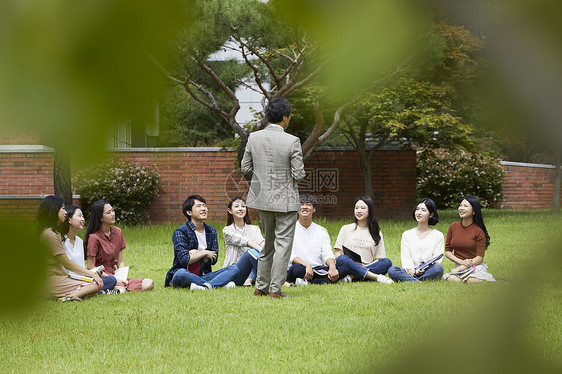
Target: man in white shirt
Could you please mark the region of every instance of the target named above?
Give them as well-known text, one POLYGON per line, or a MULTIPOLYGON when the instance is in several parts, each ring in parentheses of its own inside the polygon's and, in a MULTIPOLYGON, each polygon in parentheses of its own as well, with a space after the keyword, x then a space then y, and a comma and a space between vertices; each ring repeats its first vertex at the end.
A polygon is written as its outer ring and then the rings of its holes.
MULTIPOLYGON (((299 219, 296 224, 293 245, 290 260, 290 265, 287 274, 287 281, 299 286, 311 283, 320 284, 338 281, 340 275, 337 269, 328 231, 323 227, 313 222, 313 214, 316 210, 317 199, 313 196, 308 194, 302 194, 299 198, 301 208, 298 213, 299 219)), ((344 281, 351 281, 350 277, 346 277, 344 281)))

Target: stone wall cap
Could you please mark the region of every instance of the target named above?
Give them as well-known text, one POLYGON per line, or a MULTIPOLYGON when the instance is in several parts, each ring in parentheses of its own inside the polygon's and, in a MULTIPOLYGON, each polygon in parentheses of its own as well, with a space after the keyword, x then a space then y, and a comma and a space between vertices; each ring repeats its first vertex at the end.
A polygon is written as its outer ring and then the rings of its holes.
MULTIPOLYGON (((23 195, 13 194, 0 194, 0 200, 32 200, 41 199, 53 194, 27 194, 23 195)), ((74 194, 72 196, 73 199, 80 199, 82 195, 74 194)))
MULTIPOLYGON (((112 148, 106 149, 107 152, 124 153, 141 153, 145 152, 150 153, 159 153, 182 152, 236 152, 236 149, 221 147, 172 147, 150 148, 138 147, 136 148, 112 148)), ((325 146, 321 147, 317 147, 314 151, 355 151, 355 148, 348 146, 325 146)), ((387 150, 402 150, 407 151, 415 148, 405 148, 397 144, 388 144, 377 149, 382 151, 387 150)), ((366 149, 370 149, 369 144, 366 149)))
POLYGON ((55 149, 42 145, 0 145, 0 153, 53 153, 55 149))
MULTIPOLYGON (((236 152, 236 149, 232 149, 223 147, 163 147, 157 148, 137 147, 135 148, 110 148, 106 149, 107 152, 118 153, 162 153, 185 152, 236 152)), ((42 145, 0 145, 0 153, 53 153, 55 149, 42 145)), ((317 147, 314 152, 357 151, 352 146, 323 146, 321 147, 317 147)), ((413 147, 409 148, 405 148, 397 144, 388 144, 376 149, 381 151, 390 150, 401 150, 406 151, 416 149, 413 147)), ((367 144, 367 150, 372 148, 367 144)))
POLYGON ((112 148, 106 149, 107 152, 124 153, 139 153, 143 152, 154 153, 185 152, 227 152, 230 150, 220 147, 173 147, 151 148, 142 148, 112 148))
POLYGON ((529 163, 515 162, 505 161, 501 161, 501 164, 505 166, 512 166, 525 167, 536 168, 555 169, 555 165, 543 164, 529 163))

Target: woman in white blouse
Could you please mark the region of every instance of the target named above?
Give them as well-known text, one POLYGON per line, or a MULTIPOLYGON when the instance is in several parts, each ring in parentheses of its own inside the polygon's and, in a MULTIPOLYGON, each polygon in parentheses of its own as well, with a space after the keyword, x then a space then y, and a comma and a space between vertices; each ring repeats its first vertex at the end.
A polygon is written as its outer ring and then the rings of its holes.
POLYGON ((404 282, 413 282, 429 280, 440 280, 443 274, 443 268, 440 264, 442 260, 442 257, 426 269, 416 271, 416 267, 444 253, 444 237, 442 233, 434 228, 430 227, 438 223, 438 215, 436 205, 434 201, 428 198, 422 198, 417 205, 412 218, 417 221, 417 226, 403 233, 401 241, 401 260, 402 268, 393 265, 388 271, 389 277, 395 281, 404 282))
MULTIPOLYGON (((68 258, 74 263, 83 268, 85 268, 85 253, 82 239, 77 234, 77 232, 84 229, 85 220, 81 209, 77 206, 65 206, 66 218, 63 224, 66 226, 67 233, 64 237, 64 247, 68 258)), ((103 280, 104 285, 100 293, 112 294, 124 292, 124 289, 119 289, 115 290, 116 282, 116 277, 100 272, 101 279, 103 280)), ((66 273, 70 272, 65 268, 66 273)))
POLYGON ((234 197, 228 205, 227 210, 228 214, 227 219, 227 223, 223 230, 223 236, 225 244, 225 258, 223 266, 236 265, 240 268, 240 274, 246 274, 245 268, 251 266, 251 270, 243 284, 245 286, 251 286, 256 279, 257 269, 257 259, 265 241, 259 227, 252 224, 248 215, 245 201, 238 197, 234 197), (247 258, 242 259, 243 255, 248 252, 246 256, 255 261, 251 261, 251 265, 249 261, 243 261, 247 258))

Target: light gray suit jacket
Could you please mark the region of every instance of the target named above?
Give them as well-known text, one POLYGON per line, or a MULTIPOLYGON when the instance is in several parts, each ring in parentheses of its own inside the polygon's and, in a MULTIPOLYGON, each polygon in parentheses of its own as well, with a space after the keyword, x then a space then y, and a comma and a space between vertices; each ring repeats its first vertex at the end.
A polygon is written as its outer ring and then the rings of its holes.
POLYGON ((290 134, 285 133, 281 127, 268 125, 265 129, 251 133, 248 140, 241 166, 243 173, 252 177, 246 204, 249 207, 265 211, 280 212, 298 211, 300 207, 297 182, 305 177, 302 151, 299 138, 290 134))

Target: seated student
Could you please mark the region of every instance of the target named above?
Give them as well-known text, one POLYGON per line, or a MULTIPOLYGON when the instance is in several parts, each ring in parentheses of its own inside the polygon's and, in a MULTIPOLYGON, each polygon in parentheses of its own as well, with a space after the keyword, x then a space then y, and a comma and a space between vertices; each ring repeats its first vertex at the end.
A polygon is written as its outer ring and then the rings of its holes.
MULTIPOLYGON (((81 210, 78 206, 70 205, 65 207, 66 214, 66 218, 64 222, 65 230, 67 233, 64 237, 64 245, 66 253, 69 259, 80 267, 85 268, 84 248, 82 239, 75 234, 84 228, 85 219, 81 210)), ((105 285, 99 293, 114 294, 125 292, 124 288, 115 288, 117 281, 115 277, 110 275, 102 276, 103 272, 99 272, 100 275, 105 285)), ((66 268, 65 271, 70 272, 66 268)))
POLYGON ((238 197, 234 197, 229 203, 227 209, 227 221, 226 225, 223 229, 223 235, 225 246, 225 258, 223 267, 236 264, 242 273, 246 273, 246 266, 251 266, 250 273, 243 282, 242 286, 250 286, 255 282, 257 271, 257 261, 250 261, 257 256, 262 249, 264 243, 264 239, 258 226, 252 225, 248 214, 245 201, 238 197), (253 257, 249 252, 250 258, 240 261, 251 248, 255 250, 253 257))
MULTIPOLYGON (((290 261, 290 266, 287 273, 287 282, 294 283, 298 286, 308 285, 308 283, 321 284, 339 281, 339 273, 336 267, 335 258, 332 250, 329 233, 325 228, 313 222, 313 214, 316 210, 317 199, 313 196, 308 194, 303 194, 299 197, 301 208, 298 212, 299 218, 296 224, 292 250, 290 261)), ((351 281, 349 274, 344 281, 351 281)))
POLYGON ((413 282, 429 280, 438 280, 443 276, 442 258, 425 270, 421 270, 416 272, 415 268, 419 265, 443 254, 444 250, 444 237, 442 233, 434 228, 430 227, 438 223, 438 215, 436 205, 434 201, 428 198, 422 198, 417 205, 412 215, 413 219, 418 222, 416 227, 406 231, 402 234, 401 245, 401 260, 402 268, 395 266, 390 267, 388 271, 389 277, 395 281, 406 282, 413 282))
POLYGON ((485 252, 490 243, 490 237, 483 220, 480 201, 475 196, 467 195, 460 203, 458 210, 461 220, 451 224, 448 230, 445 245, 445 257, 455 263, 455 268, 448 273, 444 274, 443 279, 452 282, 478 283, 488 281, 495 281, 495 278, 488 271, 488 267, 484 259, 485 252))
POLYGON ((50 294, 63 302, 75 300, 79 301, 83 297, 89 295, 94 295, 103 288, 104 284, 102 280, 97 273, 89 271, 77 265, 68 259, 62 242, 60 228, 66 217, 66 212, 64 209, 64 198, 51 195, 44 198, 39 205, 36 217, 37 221, 37 227, 40 232, 40 237, 42 242, 45 246, 49 253, 47 260, 47 279, 50 294), (68 269, 78 274, 93 278, 94 282, 89 282, 73 279, 69 277, 64 268, 68 269))
MULTIPOLYGON (((84 239, 88 270, 104 264, 104 275, 115 275, 115 267, 120 268, 125 267, 122 251, 127 247, 121 229, 113 225, 115 222, 115 212, 110 203, 104 200, 98 200, 92 206, 92 210, 89 222, 86 231, 84 239)), ((153 289, 153 283, 152 279, 146 278, 136 278, 123 281, 117 279, 117 286, 123 287, 128 291, 144 291, 153 289)))
POLYGON ((354 210, 354 223, 343 226, 340 230, 335 245, 335 250, 340 277, 350 274, 363 280, 372 280, 382 283, 389 284, 394 282, 385 276, 392 263, 386 256, 383 237, 379 227, 378 221, 374 211, 374 202, 369 196, 363 196, 356 199, 354 210), (343 247, 347 248, 359 256, 360 261, 356 262, 344 253, 343 247))
POLYGON ((187 222, 175 230, 172 236, 174 247, 174 258, 172 267, 165 276, 165 287, 171 286, 181 288, 190 287, 191 290, 206 290, 221 287, 231 288, 235 286, 234 280, 239 274, 239 268, 234 264, 213 272, 210 266, 216 263, 219 249, 216 229, 204 222, 207 218, 208 211, 205 199, 198 195, 191 195, 183 202, 182 211, 187 218, 187 222))

